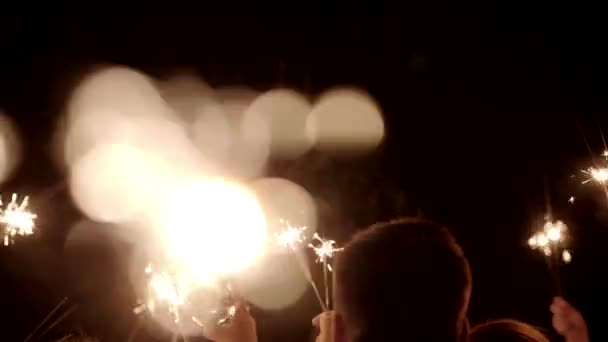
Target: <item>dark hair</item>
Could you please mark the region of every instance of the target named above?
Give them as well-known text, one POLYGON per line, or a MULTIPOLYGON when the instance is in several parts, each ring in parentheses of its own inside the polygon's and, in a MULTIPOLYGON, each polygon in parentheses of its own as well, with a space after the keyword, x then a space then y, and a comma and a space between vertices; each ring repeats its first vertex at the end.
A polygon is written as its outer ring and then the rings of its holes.
POLYGON ((477 325, 472 330, 470 336, 470 341, 473 342, 549 342, 549 340, 539 329, 527 324, 516 320, 508 319, 500 319, 477 325))
POLYGON ((471 288, 471 277, 468 262, 449 230, 435 223, 419 219, 401 219, 375 225, 355 235, 337 257, 335 271, 336 281, 335 286, 336 310, 343 320, 345 332, 351 342, 359 342, 406 339, 410 341, 461 341, 467 332, 466 314, 471 288))

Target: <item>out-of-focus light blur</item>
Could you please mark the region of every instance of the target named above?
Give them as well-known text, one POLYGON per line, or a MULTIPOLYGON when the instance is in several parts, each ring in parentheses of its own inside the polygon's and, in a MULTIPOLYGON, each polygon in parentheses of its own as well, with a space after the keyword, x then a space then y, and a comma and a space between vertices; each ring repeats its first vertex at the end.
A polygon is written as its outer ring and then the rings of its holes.
POLYGON ((193 72, 182 71, 173 75, 168 79, 157 82, 161 94, 164 99, 187 124, 192 124, 195 120, 199 110, 207 104, 216 101, 215 96, 215 92, 212 88, 193 72))
POLYGON ((12 120, 0 111, 0 184, 9 179, 20 161, 21 154, 21 150, 17 132, 12 120))
POLYGON ((195 333, 199 327, 187 317, 206 319, 222 308, 221 298, 225 293, 225 281, 229 279, 251 303, 267 309, 281 309, 295 303, 308 289, 308 280, 294 251, 268 241, 288 225, 299 227, 308 235, 316 233, 317 211, 313 197, 302 187, 286 179, 262 177, 269 158, 295 158, 307 152, 313 145, 321 150, 350 153, 371 150, 383 140, 384 124, 378 106, 364 92, 344 89, 324 93, 313 107, 306 97, 293 90, 277 89, 263 93, 241 86, 213 89, 194 74, 181 73, 163 81, 155 81, 136 71, 123 67, 105 67, 92 72, 74 91, 58 134, 60 158, 69 171, 71 193, 78 207, 91 219, 109 224, 96 227, 96 234, 79 227, 68 239, 69 245, 77 245, 97 236, 117 238, 132 244, 141 255, 131 273, 133 284, 153 318, 174 333, 195 333), (142 281, 143 265, 154 265, 155 271, 142 281), (246 188, 236 181, 253 178, 246 188), (158 309, 162 303, 170 303, 169 307, 158 309), (180 286, 179 295, 173 285, 180 286))
POLYGON ((97 146, 76 162, 71 170, 70 181, 70 187, 72 195, 77 205, 86 215, 95 220, 103 222, 120 223, 133 219, 135 215, 150 207, 156 199, 168 172, 164 170, 167 166, 153 156, 135 147, 119 144, 105 144, 97 146))
POLYGON ((324 93, 315 104, 312 111, 307 120, 306 128, 309 139, 316 144, 317 149, 325 151, 346 153, 367 151, 379 145, 384 136, 384 124, 381 112, 375 101, 368 95, 361 91, 349 89, 336 89, 324 93))
POLYGON ((305 97, 293 90, 285 89, 276 89, 267 92, 259 96, 249 107, 246 111, 243 121, 243 131, 246 136, 253 136, 257 134, 269 134, 270 140, 270 150, 272 156, 294 158, 306 152, 309 148, 311 143, 306 134, 306 120, 312 108, 311 104, 305 97))
POLYGON ((263 208, 267 222, 269 234, 274 236, 283 231, 286 227, 286 223, 296 227, 306 227, 306 234, 311 235, 316 231, 317 225, 317 213, 314 200, 307 190, 297 184, 285 179, 279 178, 263 178, 251 182, 250 186, 263 208))
POLYGON ((160 209, 156 212, 158 216, 154 221, 160 230, 170 258, 180 264, 184 264, 200 282, 212 281, 213 277, 230 275, 240 271, 255 261, 264 254, 266 239, 266 223, 264 214, 255 197, 246 189, 235 184, 217 180, 189 180, 187 181, 177 181, 174 186, 169 187, 167 193, 162 196, 160 209))
POLYGON ((310 286, 304 273, 298 263, 297 256, 291 253, 280 255, 275 254, 266 256, 262 260, 246 270, 235 279, 240 294, 249 302, 261 308, 268 310, 277 310, 289 307, 294 304, 303 296, 310 286))

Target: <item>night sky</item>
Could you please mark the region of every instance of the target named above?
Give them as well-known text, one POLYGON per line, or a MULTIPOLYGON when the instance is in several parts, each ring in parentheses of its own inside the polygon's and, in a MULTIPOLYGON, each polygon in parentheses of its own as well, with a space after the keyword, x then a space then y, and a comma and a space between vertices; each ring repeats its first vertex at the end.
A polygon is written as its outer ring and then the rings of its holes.
MULTIPOLYGON (((601 341, 604 320, 599 310, 606 308, 607 273, 604 266, 608 251, 603 245, 608 237, 608 204, 600 188, 591 184, 581 185, 580 169, 590 166, 591 158, 583 134, 596 156, 603 150, 600 128, 608 132, 607 102, 608 54, 604 48, 606 21, 598 6, 517 3, 449 5, 387 1, 370 3, 346 1, 243 5, 237 3, 164 5, 152 1, 135 3, 94 1, 25 9, 0 14, 0 107, 16 121, 24 144, 23 161, 13 178, 0 186, 3 195, 14 191, 32 195, 32 206, 39 215, 40 234, 9 248, 0 248, 0 337, 7 341, 21 341, 56 303, 67 295, 78 310, 42 340, 58 339, 63 333, 81 330, 104 341, 125 341, 137 321, 131 310, 134 299, 126 274, 124 256, 130 252, 127 245, 114 246, 102 241, 77 251, 63 248, 68 228, 82 216, 71 201, 64 174, 51 160, 51 143, 57 120, 70 93, 81 77, 97 63, 124 64, 161 79, 185 68, 199 73, 211 86, 248 85, 261 91, 280 86, 293 88, 313 98, 333 86, 352 85, 367 90, 381 105, 386 125, 386 140, 375 153, 354 159, 336 158, 313 151, 295 161, 271 160, 266 174, 288 178, 306 187, 325 207, 320 216, 322 232, 344 242, 352 232, 374 222, 402 215, 422 215, 451 227, 471 261, 474 283, 470 318, 473 323, 492 318, 512 317, 550 329, 549 305, 555 290, 542 255, 527 248, 526 240, 542 221, 548 190, 554 214, 569 224, 574 241, 572 263, 561 270, 564 296, 583 311, 594 337, 601 341), (571 195, 577 198, 573 205, 566 202, 571 195)), ((318 311, 312 292, 296 305, 281 312, 256 312, 260 341, 306 341, 311 337, 310 320, 318 311)), ((166 341, 159 331, 141 329, 134 341, 166 341)))

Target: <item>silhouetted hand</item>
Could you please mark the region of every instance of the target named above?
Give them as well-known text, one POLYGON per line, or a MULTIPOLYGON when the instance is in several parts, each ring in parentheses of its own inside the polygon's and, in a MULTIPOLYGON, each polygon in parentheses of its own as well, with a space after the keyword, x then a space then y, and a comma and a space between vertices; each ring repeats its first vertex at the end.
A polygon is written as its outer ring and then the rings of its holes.
POLYGON ((335 311, 327 311, 320 314, 314 318, 312 322, 313 326, 319 328, 320 332, 315 341, 318 342, 335 342, 335 311))
POLYGON ((204 334, 206 338, 216 342, 257 342, 256 322, 249 312, 245 304, 238 303, 236 309, 235 314, 231 321, 225 325, 214 327, 209 329, 205 329, 204 334))
POLYGON ((566 342, 589 342, 589 336, 585 320, 579 311, 561 297, 555 297, 551 306, 550 309, 553 315, 552 320, 553 326, 558 333, 565 338, 566 342))

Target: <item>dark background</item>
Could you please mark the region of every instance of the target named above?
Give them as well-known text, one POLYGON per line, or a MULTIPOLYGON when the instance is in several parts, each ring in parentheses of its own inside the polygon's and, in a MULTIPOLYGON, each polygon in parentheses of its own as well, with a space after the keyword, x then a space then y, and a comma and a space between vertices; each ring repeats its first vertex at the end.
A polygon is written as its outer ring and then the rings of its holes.
MULTIPOLYGON (((24 160, 13 179, 1 187, 3 195, 15 191, 32 195, 32 204, 39 216, 40 234, 9 248, 0 248, 0 334, 3 341, 21 341, 50 309, 66 295, 80 306, 74 314, 45 338, 59 338, 64 332, 81 330, 104 341, 124 341, 138 320, 131 314, 133 299, 122 261, 114 249, 99 246, 68 252, 63 247, 68 228, 80 217, 71 202, 62 174, 50 160, 51 135, 71 88, 91 65, 100 62, 125 64, 161 78, 184 66, 200 73, 212 86, 244 84, 263 90, 280 85, 292 87, 312 97, 335 85, 356 85, 369 91, 381 104, 387 126, 386 141, 375 154, 354 160, 338 160, 314 151, 294 162, 272 161, 267 173, 295 180, 328 205, 320 216, 323 232, 343 242, 353 230, 396 215, 423 215, 451 226, 470 259, 475 279, 470 318, 475 323, 491 318, 514 317, 550 329, 549 305, 554 291, 544 259, 525 245, 528 237, 541 221, 545 210, 545 189, 549 189, 555 216, 565 219, 573 234, 573 263, 561 269, 565 297, 582 310, 597 341, 604 336, 602 310, 607 303, 605 271, 608 205, 597 185, 580 185, 579 169, 590 166, 591 159, 577 123, 598 155, 602 149, 600 127, 606 128, 607 63, 604 11, 584 4, 465 3, 458 6, 427 2, 384 1, 378 2, 335 1, 240 4, 231 2, 163 5, 158 2, 117 2, 85 1, 71 4, 45 3, 0 14, 0 107, 16 120, 25 145, 24 160), (578 198, 573 205, 566 203, 571 194, 578 198)), ((310 320, 317 310, 311 293, 298 304, 282 312, 256 312, 261 341, 306 341, 310 335, 310 320)), ((143 329, 135 341, 164 340, 160 333, 143 329)))

